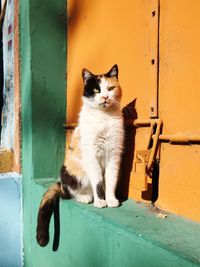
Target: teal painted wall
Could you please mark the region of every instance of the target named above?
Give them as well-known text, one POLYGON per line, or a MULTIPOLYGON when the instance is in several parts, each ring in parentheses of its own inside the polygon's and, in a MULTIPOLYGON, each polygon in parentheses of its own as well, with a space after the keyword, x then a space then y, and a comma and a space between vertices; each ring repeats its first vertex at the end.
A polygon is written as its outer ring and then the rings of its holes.
POLYGON ((22 158, 23 162, 23 170, 28 167, 28 173, 31 173, 34 179, 50 177, 55 178, 59 176, 60 165, 63 160, 65 147, 64 146, 65 133, 62 127, 65 121, 66 107, 66 85, 65 81, 66 63, 66 23, 65 19, 66 13, 66 3, 62 0, 57 1, 51 0, 46 1, 34 0, 30 1, 20 0, 20 38, 21 60, 22 111, 23 155, 27 154, 22 158))
POLYGON ((32 251, 35 240, 30 233, 35 232, 35 208, 34 198, 40 199, 41 195, 37 194, 36 185, 37 180, 55 178, 59 177, 59 170, 64 158, 65 142, 65 133, 63 127, 65 121, 66 109, 66 83, 65 79, 66 65, 66 0, 46 0, 42 1, 38 0, 19 0, 20 39, 21 77, 22 122, 22 168, 23 190, 23 211, 24 233, 24 260, 25 266, 34 266, 32 262, 32 251))
POLYGON ((0 267, 22 267, 22 214, 21 191, 21 176, 15 173, 0 174, 0 215, 1 213, 0 220, 0 267))
POLYGON ((65 82, 66 62, 66 23, 65 19, 66 13, 65 1, 46 0, 46 1, 35 0, 30 2, 30 27, 31 49, 32 66, 31 64, 32 82, 32 116, 33 160, 34 164, 33 169, 34 178, 58 177, 61 163, 64 157, 64 148, 65 133, 62 126, 65 121, 66 113, 66 86, 65 82))

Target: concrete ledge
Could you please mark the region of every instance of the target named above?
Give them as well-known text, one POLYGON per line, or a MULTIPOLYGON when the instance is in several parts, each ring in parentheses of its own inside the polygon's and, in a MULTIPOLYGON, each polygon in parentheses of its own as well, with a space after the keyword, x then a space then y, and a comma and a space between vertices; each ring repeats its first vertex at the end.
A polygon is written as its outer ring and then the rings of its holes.
MULTIPOLYGON (((33 244, 32 261, 32 266, 42 267, 45 266, 59 266, 82 267, 159 267, 200 266, 200 247, 199 243, 200 237, 200 224, 189 221, 174 215, 168 215, 168 217, 163 219, 159 218, 153 213, 143 204, 138 204, 131 200, 125 201, 121 207, 113 209, 109 208, 101 209, 97 209, 92 205, 86 205, 78 203, 73 200, 62 200, 60 204, 60 214, 61 224, 60 245, 57 252, 52 252, 53 226, 53 221, 52 219, 50 234, 51 236, 49 245, 44 248, 39 247, 34 240, 33 244)), ((36 202, 34 220, 36 224, 36 216, 39 203, 38 198, 34 202, 36 202)), ((38 192, 43 193, 45 189, 42 185, 37 185, 38 192)), ((35 241, 35 230, 34 231, 32 237, 35 241)))
POLYGON ((120 207, 116 209, 97 209, 90 205, 86 205, 80 204, 74 201, 62 201, 62 212, 68 212, 70 215, 70 220, 72 227, 73 242, 77 252, 71 255, 72 260, 69 266, 75 266, 75 263, 72 258, 76 255, 82 256, 81 263, 85 262, 82 266, 134 266, 200 266, 200 224, 189 221, 174 215, 168 215, 168 217, 163 219, 159 218, 153 213, 143 204, 136 204, 133 200, 128 200, 120 207), (93 257, 93 264, 89 263, 88 258, 91 258, 91 250, 101 256, 93 257), (90 247, 85 255, 86 247, 90 247), (84 248, 84 252, 81 252, 82 248, 84 248), (98 251, 95 252, 95 246, 98 251))

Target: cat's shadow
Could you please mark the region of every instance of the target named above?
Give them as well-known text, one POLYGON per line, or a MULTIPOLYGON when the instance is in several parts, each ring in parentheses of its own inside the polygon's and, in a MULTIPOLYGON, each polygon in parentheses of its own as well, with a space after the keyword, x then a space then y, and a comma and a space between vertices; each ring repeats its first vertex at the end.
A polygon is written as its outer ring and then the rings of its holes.
MULTIPOLYGON (((118 199, 122 202, 128 199, 129 191, 130 176, 131 174, 134 156, 135 146, 135 142, 136 128, 134 125, 134 120, 137 119, 137 112, 135 107, 136 103, 136 99, 132 101, 122 109, 124 120, 125 136, 124 147, 124 151, 122 155, 122 159, 121 163, 118 183, 116 193, 118 199)), ((154 204, 157 200, 159 195, 159 160, 154 160, 151 173, 149 174, 152 180, 152 183, 148 183, 147 191, 141 191, 141 198, 150 201, 154 204)))
POLYGON ((134 120, 137 118, 137 114, 135 106, 136 104, 136 99, 132 101, 122 109, 122 111, 124 119, 125 137, 124 146, 124 152, 123 152, 121 164, 120 169, 119 179, 116 193, 118 198, 123 202, 124 201, 128 199, 129 187, 130 176, 132 168, 134 154, 135 144, 135 139, 136 129, 133 125, 134 120))

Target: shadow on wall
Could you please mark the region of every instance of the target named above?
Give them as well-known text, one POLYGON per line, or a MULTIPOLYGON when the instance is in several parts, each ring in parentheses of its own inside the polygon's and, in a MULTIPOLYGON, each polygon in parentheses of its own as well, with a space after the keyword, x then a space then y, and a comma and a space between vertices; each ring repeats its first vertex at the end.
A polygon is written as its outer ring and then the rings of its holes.
MULTIPOLYGON (((71 29, 71 33, 75 34, 74 33, 77 29, 77 25, 79 25, 81 19, 85 18, 84 12, 83 12, 86 5, 87 4, 83 1, 81 0, 77 0, 75 1, 69 1, 69 3, 67 5, 68 21, 68 25, 69 25, 71 29)), ((90 1, 88 6, 92 11, 92 6, 96 4, 95 1, 90 1)), ((72 37, 71 35, 70 37, 72 37)))
POLYGON ((122 109, 122 111, 125 123, 125 135, 124 152, 122 156, 122 160, 120 170, 119 183, 118 181, 117 194, 118 198, 122 200, 126 200, 128 197, 129 186, 130 176, 132 168, 134 154, 135 144, 135 139, 136 129, 133 125, 133 121, 137 118, 137 113, 135 108, 136 100, 135 98, 133 101, 132 101, 122 109))
MULTIPOLYGON (((125 123, 125 133, 124 152, 122 156, 119 179, 117 190, 117 197, 123 201, 128 199, 129 191, 129 185, 133 162, 134 156, 135 146, 135 142, 136 128, 133 124, 134 120, 137 119, 137 112, 135 107, 136 103, 136 99, 132 101, 122 109, 124 119, 125 123)), ((151 201, 153 204, 157 201, 159 193, 159 160, 156 159, 154 162, 152 167, 148 175, 151 178, 152 182, 147 184, 147 190, 141 192, 141 198, 145 200, 151 201)), ((150 150, 152 147, 152 143, 149 148, 150 150)))
POLYGON ((145 200, 150 201, 153 203, 155 203, 157 201, 159 193, 159 160, 156 159, 153 163, 152 168, 150 173, 148 174, 152 181, 152 182, 147 184, 147 189, 146 191, 142 191, 141 197, 145 200))

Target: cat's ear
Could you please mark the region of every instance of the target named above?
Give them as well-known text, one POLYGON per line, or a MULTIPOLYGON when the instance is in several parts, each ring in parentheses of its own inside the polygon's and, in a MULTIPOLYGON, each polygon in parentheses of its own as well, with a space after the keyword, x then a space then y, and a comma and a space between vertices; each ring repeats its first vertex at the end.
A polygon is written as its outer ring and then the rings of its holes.
POLYGON ((94 76, 91 72, 86 69, 83 69, 82 72, 82 77, 84 81, 86 81, 94 76))
POLYGON ((118 78, 118 68, 117 64, 115 64, 105 76, 110 77, 114 77, 118 78))

